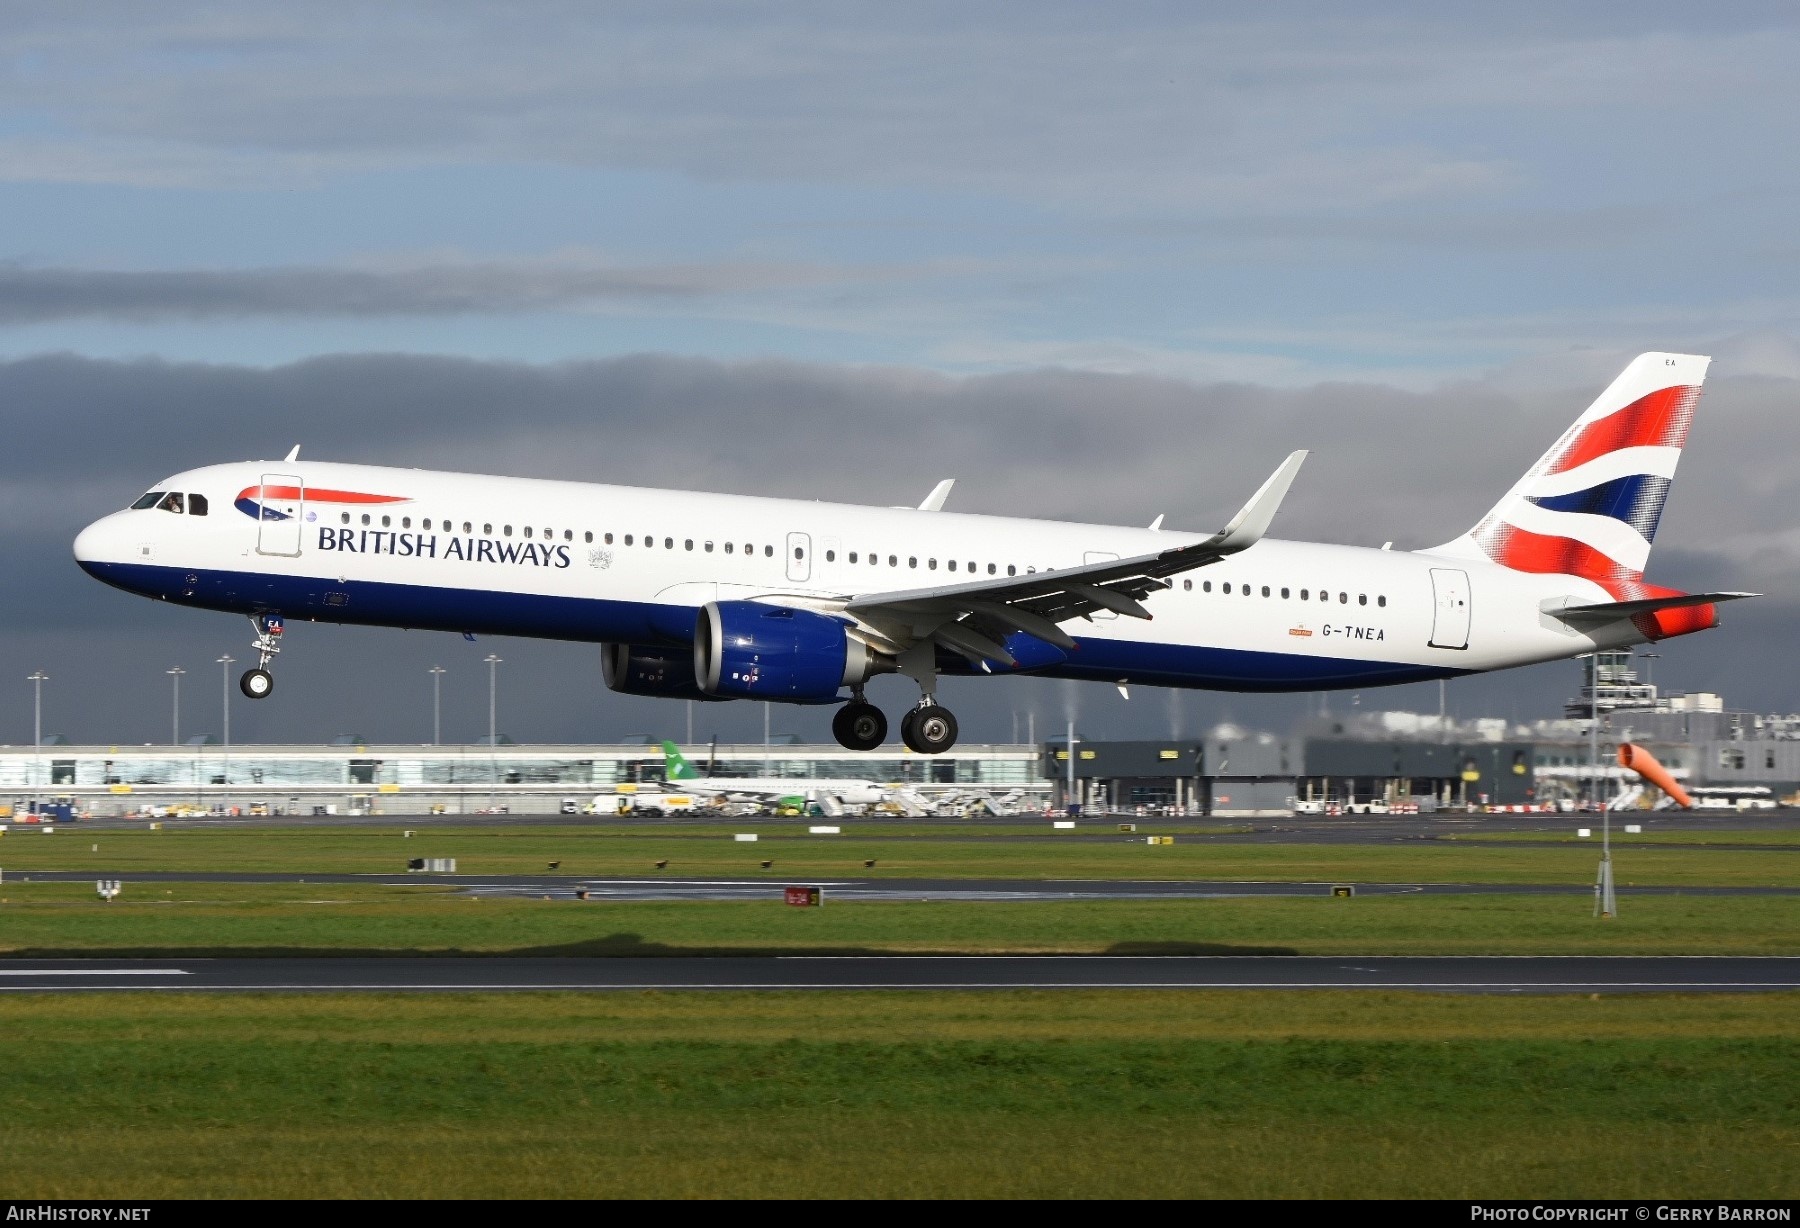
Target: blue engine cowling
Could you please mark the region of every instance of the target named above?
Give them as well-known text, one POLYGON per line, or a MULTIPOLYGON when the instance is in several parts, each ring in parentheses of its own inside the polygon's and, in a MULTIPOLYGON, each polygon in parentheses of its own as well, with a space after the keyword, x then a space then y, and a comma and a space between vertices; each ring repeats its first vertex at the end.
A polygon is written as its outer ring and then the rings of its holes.
POLYGON ((849 633, 845 622, 816 612, 745 601, 710 602, 701 609, 696 628, 692 672, 701 691, 720 698, 753 699, 802 704, 837 703, 841 687, 859 686, 875 673, 890 672, 894 663, 849 633))
POLYGON ((688 649, 609 643, 602 648, 603 677, 608 688, 619 693, 665 698, 694 699, 712 701, 718 697, 704 693, 695 682, 693 653, 688 649))

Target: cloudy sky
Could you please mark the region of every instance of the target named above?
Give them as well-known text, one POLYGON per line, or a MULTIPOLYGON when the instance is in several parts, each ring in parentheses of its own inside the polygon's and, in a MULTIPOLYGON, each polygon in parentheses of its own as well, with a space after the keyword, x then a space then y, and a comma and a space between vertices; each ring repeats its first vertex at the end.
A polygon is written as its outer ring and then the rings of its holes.
MULTIPOLYGON (((45 728, 88 742, 167 738, 170 666, 187 668, 186 732, 218 727, 220 653, 247 654, 240 620, 160 609, 87 581, 67 557, 73 532, 175 468, 305 449, 310 456, 899 504, 956 475, 958 508, 1212 529, 1291 447, 1316 449, 1276 531, 1328 540, 1427 546, 1472 522, 1633 353, 1652 348, 1712 353, 1717 361, 1649 573, 1664 584, 1750 588, 1770 596, 1729 609, 1724 630, 1662 646, 1656 680, 1764 710, 1800 706, 1788 635, 1800 610, 1800 504, 1790 423, 1800 386, 1799 20, 1788 5, 1510 5, 1489 15, 1411 5, 708 4, 36 4, 0 7, 0 404, 11 463, 0 476, 8 582, 0 592, 0 741, 30 741, 29 671, 46 669, 45 728)), ((683 710, 605 693, 593 648, 305 626, 291 636, 274 701, 233 706, 238 737, 313 741, 350 728, 382 741, 429 736, 429 665, 445 665, 445 736, 483 731, 486 652, 503 655, 502 725, 531 741, 683 731, 683 710)), ((1283 728, 1309 700, 1165 695, 1018 682, 951 688, 969 740, 1005 739, 1029 709, 1044 726, 1075 705, 1098 736, 1191 731, 1222 717, 1283 728)), ((1564 665, 1453 685, 1454 707, 1523 717, 1552 714, 1574 677, 1564 665)), ((759 738, 760 712, 705 706, 696 733, 759 738)), ((1436 705, 1435 687, 1334 697, 1337 706, 1436 705)), ((777 713, 777 727, 823 738, 822 713, 777 713)))

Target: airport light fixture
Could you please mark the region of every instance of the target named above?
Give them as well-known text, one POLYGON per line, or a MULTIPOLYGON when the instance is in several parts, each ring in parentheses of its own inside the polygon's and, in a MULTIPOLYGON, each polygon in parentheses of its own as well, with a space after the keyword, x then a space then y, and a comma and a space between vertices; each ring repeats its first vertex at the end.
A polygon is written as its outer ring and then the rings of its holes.
POLYGON ((186 671, 178 666, 165 671, 172 679, 173 700, 172 713, 172 745, 180 746, 179 729, 180 707, 180 678, 186 671))
POLYGON ((491 652, 485 659, 489 667, 490 680, 489 697, 489 734, 488 739, 490 751, 490 813, 494 810, 496 802, 497 768, 497 724, 496 713, 497 667, 503 660, 491 652))
POLYGON ((1067 727, 1067 778, 1065 798, 1065 811, 1073 816, 1079 803, 1075 802, 1076 794, 1076 748, 1077 744, 1074 721, 1070 720, 1067 727))
POLYGON ((433 736, 432 745, 437 746, 441 744, 441 676, 447 672, 443 667, 435 665, 427 671, 433 676, 433 736))
POLYGON ((1589 654, 1590 684, 1590 756, 1593 773, 1593 798, 1599 808, 1602 821, 1602 855, 1595 887, 1595 916, 1604 919, 1614 918, 1617 913, 1613 868, 1610 852, 1610 803, 1603 795, 1599 754, 1599 676, 1600 654, 1589 654))
POLYGON ((41 697, 42 683, 50 677, 39 668, 26 679, 34 684, 34 752, 32 769, 31 812, 36 813, 36 797, 42 777, 41 752, 42 739, 41 728, 41 697))
POLYGON ((226 653, 216 660, 222 666, 222 772, 225 789, 222 808, 229 813, 229 786, 231 741, 230 720, 230 667, 236 660, 226 653))

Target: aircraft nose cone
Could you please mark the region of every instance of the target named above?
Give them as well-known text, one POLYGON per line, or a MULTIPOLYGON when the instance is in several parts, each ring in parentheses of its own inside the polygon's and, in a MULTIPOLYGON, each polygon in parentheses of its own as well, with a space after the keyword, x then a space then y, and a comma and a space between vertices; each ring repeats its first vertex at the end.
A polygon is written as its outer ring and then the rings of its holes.
POLYGON ((91 574, 98 575, 98 569, 106 563, 119 561, 117 554, 117 528, 110 516, 93 523, 82 530, 73 541, 73 553, 78 564, 91 574))

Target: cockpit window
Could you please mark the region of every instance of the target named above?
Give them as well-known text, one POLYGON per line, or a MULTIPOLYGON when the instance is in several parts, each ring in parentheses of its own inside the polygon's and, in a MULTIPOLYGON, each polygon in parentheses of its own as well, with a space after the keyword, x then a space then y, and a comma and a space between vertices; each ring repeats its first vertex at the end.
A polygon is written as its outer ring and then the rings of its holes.
POLYGON ((170 492, 164 496, 161 502, 157 505, 159 509, 178 514, 184 513, 184 495, 179 492, 170 492))
POLYGON ((144 494, 131 505, 131 510, 144 510, 154 507, 163 496, 164 492, 157 489, 144 494))
POLYGON ((196 493, 190 493, 188 497, 188 511, 190 515, 199 516, 206 516, 208 512, 208 500, 204 495, 196 493))

